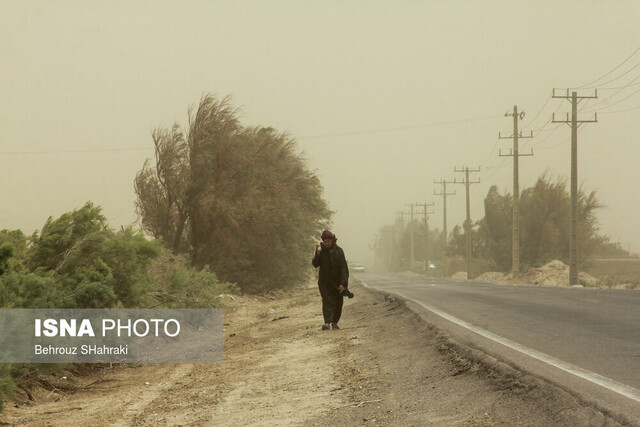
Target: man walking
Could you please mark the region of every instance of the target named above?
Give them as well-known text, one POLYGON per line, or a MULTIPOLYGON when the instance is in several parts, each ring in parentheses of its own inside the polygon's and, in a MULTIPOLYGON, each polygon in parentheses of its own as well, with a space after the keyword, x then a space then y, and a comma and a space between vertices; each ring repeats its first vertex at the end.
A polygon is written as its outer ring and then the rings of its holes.
POLYGON ((336 245, 337 240, 336 236, 328 230, 324 230, 321 237, 322 241, 316 246, 316 250, 312 262, 313 267, 319 267, 318 284, 322 300, 322 308, 324 320, 322 330, 335 330, 339 329, 338 322, 341 316, 343 304, 343 292, 347 290, 348 284, 349 273, 343 249, 336 245))

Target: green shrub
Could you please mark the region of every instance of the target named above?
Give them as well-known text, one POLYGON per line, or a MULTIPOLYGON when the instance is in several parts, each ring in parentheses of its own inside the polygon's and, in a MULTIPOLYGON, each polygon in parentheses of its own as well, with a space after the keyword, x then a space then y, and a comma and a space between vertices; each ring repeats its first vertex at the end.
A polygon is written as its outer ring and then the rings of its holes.
POLYGON ((206 267, 201 270, 196 270, 189 266, 188 260, 181 256, 173 255, 166 249, 161 256, 156 260, 150 269, 150 274, 153 279, 150 295, 157 301, 153 306, 167 308, 211 308, 220 306, 218 295, 225 293, 239 293, 239 288, 234 284, 219 281, 216 275, 206 267))
MULTIPOLYGON (((127 228, 115 232, 109 228, 100 208, 89 202, 80 209, 65 213, 57 219, 49 218, 40 232, 35 232, 29 240, 21 231, 0 230, 0 308, 107 308, 116 307, 139 308, 210 308, 219 306, 219 293, 240 292, 235 285, 219 281, 214 273, 207 268, 195 270, 185 258, 172 256, 168 250, 163 249, 159 241, 147 239, 142 232, 127 228)), ((16 384, 31 375, 58 368, 63 365, 0 364, 0 412, 2 399, 13 396, 16 384)))

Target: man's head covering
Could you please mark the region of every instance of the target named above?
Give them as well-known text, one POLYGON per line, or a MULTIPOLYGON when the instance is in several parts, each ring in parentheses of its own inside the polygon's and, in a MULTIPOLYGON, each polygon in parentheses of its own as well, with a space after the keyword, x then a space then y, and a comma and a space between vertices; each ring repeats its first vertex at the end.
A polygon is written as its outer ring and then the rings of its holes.
POLYGON ((321 236, 321 240, 332 239, 334 242, 338 240, 337 239, 335 235, 330 231, 328 230, 324 230, 321 236))

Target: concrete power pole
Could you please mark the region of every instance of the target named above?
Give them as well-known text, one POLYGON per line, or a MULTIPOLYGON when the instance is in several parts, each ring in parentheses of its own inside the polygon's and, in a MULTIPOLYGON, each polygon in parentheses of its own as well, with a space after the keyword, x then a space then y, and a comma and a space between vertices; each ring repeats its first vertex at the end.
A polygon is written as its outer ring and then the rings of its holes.
POLYGON ((428 207, 434 206, 434 203, 429 203, 423 202, 425 203, 415 203, 415 205, 423 208, 424 219, 425 223, 425 269, 429 268, 428 267, 429 261, 429 247, 428 249, 429 241, 429 234, 428 219, 428 215, 435 213, 432 211, 428 211, 428 207))
POLYGON ((464 184, 466 188, 466 218, 465 222, 466 248, 466 266, 467 280, 470 280, 470 271, 471 249, 471 234, 470 199, 470 193, 469 188, 471 184, 480 183, 480 180, 471 182, 468 178, 470 173, 480 172, 480 168, 476 169, 470 169, 468 166, 461 169, 454 168, 454 172, 465 172, 465 177, 464 181, 458 181, 454 179, 454 184, 464 184))
POLYGON ((443 232, 442 255, 443 275, 447 276, 446 265, 446 247, 448 242, 447 239, 447 205, 446 203, 448 195, 456 195, 455 191, 452 193, 447 193, 446 186, 448 181, 442 179, 438 182, 434 180, 434 184, 442 184, 442 190, 439 194, 434 191, 433 195, 443 196, 443 232))
POLYGON ((577 245, 577 194, 578 190, 577 179, 577 131, 580 124, 597 122, 597 112, 593 120, 577 120, 577 106, 580 101, 584 99, 593 99, 597 98, 597 88, 593 95, 583 96, 578 96, 576 90, 569 94, 569 89, 566 90, 566 94, 562 95, 556 95, 554 87, 552 97, 555 98, 561 98, 570 100, 572 107, 571 119, 567 113, 565 120, 556 120, 555 113, 552 116, 552 123, 565 123, 569 125, 571 129, 571 206, 570 229, 570 286, 578 285, 578 279, 577 254, 578 250, 577 245))
POLYGON ((414 205, 416 205, 412 203, 410 204, 405 204, 406 206, 410 206, 410 224, 411 228, 410 237, 410 264, 409 268, 411 269, 413 265, 414 257, 414 223, 414 205))
MULTIPOLYGON (((400 250, 403 254, 403 247, 402 245, 405 227, 404 226, 404 216, 409 214, 411 223, 409 225, 411 226, 410 237, 410 258, 411 256, 410 264, 414 263, 413 262, 413 258, 414 254, 413 249, 413 243, 414 239, 413 232, 414 231, 413 226, 413 205, 410 212, 398 211, 395 212, 401 216, 400 244, 400 250)), ((401 257, 404 259, 404 256, 401 257)), ((405 204, 408 205, 410 204, 405 204)))
POLYGON ((519 274, 520 269, 519 264, 519 190, 519 165, 518 158, 521 156, 533 156, 533 152, 525 154, 519 154, 518 142, 519 138, 532 138, 533 134, 525 135, 518 131, 518 119, 523 119, 525 115, 524 111, 519 113, 516 105, 514 105, 512 113, 506 112, 504 117, 513 116, 513 136, 504 137, 499 133, 499 139, 513 139, 513 148, 509 154, 503 154, 500 149, 499 156, 513 156, 513 197, 512 220, 512 275, 515 279, 519 274))

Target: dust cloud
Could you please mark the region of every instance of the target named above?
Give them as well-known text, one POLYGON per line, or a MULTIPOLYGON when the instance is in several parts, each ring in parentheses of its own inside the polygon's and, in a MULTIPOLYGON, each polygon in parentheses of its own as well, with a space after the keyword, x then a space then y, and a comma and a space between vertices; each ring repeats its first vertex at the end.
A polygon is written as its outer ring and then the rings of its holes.
MULTIPOLYGON (((303 2, 131 2, 105 3, 60 1, 56 2, 7 0, 1 3, 0 51, 3 57, 0 87, 0 178, 2 185, 1 227, 32 232, 51 217, 81 206, 89 199, 102 208, 114 228, 135 222, 133 180, 145 159, 153 156, 151 128, 186 122, 187 106, 197 103, 204 92, 232 96, 246 125, 273 126, 294 136, 325 187, 325 196, 336 213, 332 227, 351 262, 371 263, 374 238, 380 226, 391 223, 407 203, 435 202, 431 226, 442 228, 442 201, 434 196, 434 180, 460 178, 454 167, 479 167, 481 183, 471 189, 471 219, 483 217, 483 200, 491 184, 510 192, 512 168, 509 158, 498 155, 509 151, 510 142, 496 138, 512 131, 510 118, 503 115, 515 106, 525 113, 520 129, 535 136, 522 144, 523 152, 533 148, 534 156, 520 159, 520 186, 530 186, 546 170, 556 176, 569 176, 569 127, 551 123, 551 114, 570 111, 568 102, 550 97, 553 88, 591 92, 598 87, 598 98, 579 105, 585 115, 598 112, 598 122, 582 126, 579 135, 579 180, 586 189, 596 189, 607 207, 599 213, 602 232, 636 252, 640 249, 640 228, 637 221, 640 193, 633 191, 640 149, 636 141, 640 96, 638 89, 639 2, 606 3, 561 1, 515 2, 303 2)), ((465 215, 464 192, 460 187, 448 201, 449 228, 462 223, 465 215)))

